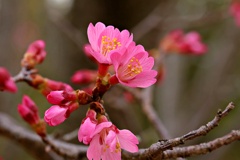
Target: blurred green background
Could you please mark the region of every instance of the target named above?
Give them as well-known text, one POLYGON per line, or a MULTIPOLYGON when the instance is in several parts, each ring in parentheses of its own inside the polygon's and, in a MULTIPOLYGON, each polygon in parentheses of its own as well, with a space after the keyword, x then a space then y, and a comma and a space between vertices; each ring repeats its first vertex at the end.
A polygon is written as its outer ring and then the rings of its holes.
MULTIPOLYGON (((172 137, 180 136, 203 125, 213 118, 219 108, 224 108, 229 102, 233 101, 237 107, 218 127, 206 136, 187 143, 188 144, 195 144, 211 140, 224 135, 234 129, 239 129, 240 113, 239 105, 240 91, 240 29, 235 24, 233 18, 229 14, 230 0, 203 0, 199 1, 189 0, 130 0, 113 1, 107 0, 0 0, 0 66, 6 67, 12 75, 16 75, 20 69, 20 61, 29 44, 34 40, 43 39, 46 43, 47 57, 43 64, 38 66, 39 72, 46 77, 71 84, 70 78, 77 69, 96 69, 96 65, 86 58, 81 47, 88 42, 86 31, 90 22, 95 23, 100 21, 108 25, 113 25, 121 30, 126 29, 133 33, 135 42, 144 46, 147 50, 158 47, 161 38, 171 30, 180 28, 186 31, 198 31, 202 36, 203 40, 208 46, 208 53, 202 56, 187 56, 174 54, 167 56, 164 62, 166 72, 163 82, 155 87, 154 104, 156 110, 172 137)), ((141 137, 140 147, 146 147, 160 139, 144 115, 140 106, 135 102, 129 103, 125 101, 123 96, 116 86, 104 96, 109 100, 106 104, 106 109, 111 119, 120 129, 127 128, 141 137)), ((43 117, 45 109, 50 107, 45 98, 35 90, 29 87, 24 83, 18 83, 18 93, 14 94, 0 92, 0 112, 7 113, 16 119, 24 128, 29 126, 23 122, 17 113, 17 106, 21 101, 22 95, 27 94, 32 98, 40 108, 40 113, 43 117)), ((33 160, 29 153, 10 140, 0 136, 0 156, 5 160, 13 160, 18 159, 33 160)), ((190 157, 189 160, 239 160, 239 141, 203 156, 190 157)), ((62 135, 78 128, 88 106, 84 106, 71 115, 71 117, 58 127, 47 127, 50 133, 62 135)), ((76 89, 83 86, 71 85, 76 89)), ((73 143, 79 143, 76 138, 73 143)))

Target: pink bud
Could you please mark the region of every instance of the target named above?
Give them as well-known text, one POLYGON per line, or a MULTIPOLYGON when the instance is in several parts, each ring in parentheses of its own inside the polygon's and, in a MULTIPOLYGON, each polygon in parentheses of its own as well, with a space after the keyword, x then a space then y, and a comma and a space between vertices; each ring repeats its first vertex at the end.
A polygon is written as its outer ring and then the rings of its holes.
POLYGON ((75 101, 77 98, 76 92, 74 91, 69 92, 67 91, 51 91, 49 95, 48 93, 47 99, 49 103, 59 105, 63 105, 70 101, 75 101))
POLYGON ((66 120, 66 113, 68 109, 67 107, 62 107, 57 105, 53 105, 55 106, 51 106, 48 110, 46 110, 44 118, 45 122, 49 124, 47 125, 54 126, 58 125, 60 124, 66 120))
POLYGON ((38 109, 34 102, 30 99, 31 98, 25 95, 22 100, 22 103, 18 105, 18 111, 22 118, 27 122, 32 125, 35 124, 37 124, 40 120, 38 113, 38 109))
POLYGON ((17 91, 17 88, 15 83, 11 77, 9 73, 5 68, 1 67, 0 68, 0 91, 4 91, 4 90, 14 93, 17 91))
POLYGON ((62 90, 67 91, 73 91, 72 87, 69 85, 65 83, 52 80, 48 79, 45 79, 45 84, 41 86, 43 86, 44 87, 40 89, 43 91, 41 91, 44 96, 46 96, 52 91, 58 91, 62 90))
POLYGON ((36 64, 38 64, 42 63, 46 56, 45 46, 45 42, 41 40, 37 40, 30 44, 27 50, 21 63, 23 67, 24 66, 25 66, 29 68, 34 68, 36 64))
POLYGON ((30 44, 26 52, 27 53, 31 54, 34 56, 32 57, 36 59, 35 60, 38 64, 43 63, 41 62, 45 59, 46 55, 45 46, 45 42, 41 40, 37 40, 30 44))
POLYGON ((93 70, 78 70, 80 71, 76 71, 73 76, 72 75, 71 81, 76 84, 87 84, 92 82, 96 80, 97 76, 97 71, 93 70))
POLYGON ((63 94, 62 96, 63 92, 64 91, 51 91, 49 95, 48 93, 47 99, 49 103, 58 105, 61 104, 64 99, 63 94))

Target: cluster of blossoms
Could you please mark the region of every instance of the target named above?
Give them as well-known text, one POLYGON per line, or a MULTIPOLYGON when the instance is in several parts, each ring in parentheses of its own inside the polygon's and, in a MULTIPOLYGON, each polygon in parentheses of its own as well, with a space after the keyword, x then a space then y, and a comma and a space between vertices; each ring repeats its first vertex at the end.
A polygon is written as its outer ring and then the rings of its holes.
MULTIPOLYGON (((17 88, 14 82, 25 81, 32 87, 40 91, 52 105, 49 109, 45 111, 44 119, 47 124, 51 126, 55 126, 64 122, 70 115, 70 114, 81 106, 89 104, 89 108, 84 119, 82 121, 78 134, 79 141, 89 146, 87 156, 89 160, 121 160, 121 148, 130 152, 137 152, 138 148, 137 144, 139 143, 137 138, 133 133, 126 129, 122 130, 118 129, 109 119, 102 103, 102 98, 105 93, 111 86, 119 83, 129 87, 136 87, 145 88, 152 85, 165 73, 161 72, 157 78, 157 71, 153 70, 154 62, 154 58, 149 55, 142 45, 136 45, 133 39, 133 35, 126 30, 120 31, 112 26, 106 26, 99 21, 96 25, 90 24, 87 31, 89 40, 89 44, 85 45, 84 50, 88 56, 98 64, 98 71, 88 70, 81 70, 76 72, 71 79, 74 83, 85 84, 92 83, 92 86, 85 90, 74 90, 72 87, 65 83, 52 80, 42 77, 34 67, 43 62, 46 56, 45 45, 44 41, 40 40, 33 42, 28 48, 21 62, 22 69, 20 73, 13 79, 5 68, 0 67, 0 90, 4 90, 12 92, 16 92, 17 88)), ((201 54, 206 52, 206 46, 201 43, 199 34, 195 32, 191 32, 185 35, 179 29, 166 36, 161 43, 160 47, 165 52, 172 52, 201 54)), ((17 108, 22 118, 30 124, 37 134, 42 137, 46 137, 46 130, 45 125, 38 114, 38 110, 36 105, 28 96, 24 96, 22 102, 17 108)), ((131 102, 131 95, 126 95, 131 102)))
MULTIPOLYGON (((38 90, 45 96, 47 96, 51 91, 60 90, 64 90, 73 91, 72 87, 69 85, 65 83, 52 80, 43 77, 39 74, 37 74, 35 67, 37 64, 41 64, 44 60, 46 56, 45 46, 45 42, 41 40, 38 40, 30 44, 21 62, 21 65, 24 71, 25 77, 24 77, 27 83, 34 88, 38 90)), ((20 72, 20 77, 22 73, 23 72, 20 72)))
POLYGON ((126 150, 130 152, 137 152, 138 150, 137 144, 139 143, 138 140, 135 135, 128 130, 119 130, 115 125, 108 121, 107 117, 104 115, 104 111, 102 106, 101 105, 101 104, 95 102, 90 105, 90 109, 88 111, 84 120, 83 120, 78 133, 78 137, 79 141, 84 143, 85 144, 90 144, 89 149, 88 147, 87 155, 88 159, 92 160, 111 160, 109 159, 120 160, 121 158, 121 148, 126 150), (100 113, 95 111, 97 108, 100 109, 100 113))
POLYGON ((112 84, 120 83, 126 86, 133 87, 138 87, 145 88, 150 86, 156 82, 155 76, 158 75, 156 71, 152 70, 154 63, 153 57, 149 57, 143 46, 134 44, 133 37, 127 30, 120 31, 112 26, 106 26, 102 23, 99 22, 94 26, 90 24, 87 31, 90 44, 85 46, 85 51, 89 54, 98 62, 99 66, 99 76, 107 78, 108 79, 103 79, 108 83, 112 84), (115 74, 110 77, 111 78, 106 77, 108 70, 111 65, 114 67, 115 74))
POLYGON ((51 126, 55 126, 65 121, 68 116, 81 105, 88 104, 90 103, 90 107, 80 127, 78 135, 79 141, 90 145, 87 154, 88 159, 94 160, 121 159, 121 148, 131 152, 137 152, 138 150, 137 144, 139 143, 135 135, 128 130, 120 130, 108 120, 104 108, 100 102, 100 100, 105 92, 109 89, 110 86, 119 83, 131 87, 138 87, 145 88, 150 86, 156 82, 157 71, 152 70, 154 63, 153 57, 149 57, 148 52, 140 45, 136 45, 133 40, 133 36, 126 30, 120 31, 112 26, 106 26, 102 23, 99 22, 94 26, 90 24, 87 31, 90 44, 85 45, 86 54, 91 57, 98 65, 98 72, 87 70, 77 71, 72 78, 72 81, 76 83, 87 83, 97 81, 95 86, 90 93, 81 90, 71 91, 61 90, 63 91, 53 91, 48 94, 47 99, 53 106, 46 110, 44 120, 51 126), (114 66, 111 69, 110 66, 114 66))

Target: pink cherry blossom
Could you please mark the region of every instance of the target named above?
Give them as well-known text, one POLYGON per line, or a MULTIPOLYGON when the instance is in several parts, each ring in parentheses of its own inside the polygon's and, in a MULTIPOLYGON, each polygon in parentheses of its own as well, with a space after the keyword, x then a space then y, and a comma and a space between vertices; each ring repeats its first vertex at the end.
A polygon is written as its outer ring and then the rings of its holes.
POLYGON ((81 125, 79 130, 78 133, 78 139, 79 141, 84 143, 85 144, 89 144, 91 142, 92 138, 90 137, 93 132, 94 132, 96 125, 96 123, 92 122, 88 116, 87 119, 85 119, 81 125))
POLYGON ((110 57, 110 55, 114 52, 119 51, 121 54, 121 50, 128 46, 132 41, 133 40, 133 36, 126 30, 120 31, 112 26, 105 26, 103 23, 99 22, 94 26, 92 23, 89 24, 87 32, 90 45, 86 45, 85 47, 85 51, 92 55, 99 63, 104 64, 110 64, 112 63, 110 57))
POLYGON ((95 130, 96 126, 98 122, 96 118, 97 114, 95 110, 89 109, 86 114, 86 118, 82 121, 82 123, 78 132, 78 137, 79 141, 84 143, 85 144, 89 144, 92 139, 91 135, 92 135, 95 130))
POLYGON ((154 64, 154 60, 153 57, 148 57, 148 53, 144 50, 143 46, 139 45, 135 46, 135 45, 133 42, 127 49, 124 54, 117 53, 117 52, 111 55, 111 59, 113 63, 114 69, 116 73, 115 75, 111 77, 110 82, 112 84, 118 83, 118 82, 124 85, 131 87, 139 87, 144 88, 148 87, 152 85, 156 82, 156 78, 154 77, 158 74, 157 73, 156 71, 152 70, 154 64))
POLYGON ((128 130, 119 130, 117 129, 116 131, 110 130, 106 137, 105 144, 104 153, 106 153, 102 155, 103 159, 109 160, 110 159, 117 159, 121 160, 121 149, 123 149, 133 153, 138 151, 138 147, 137 144, 139 143, 138 140, 135 135, 128 130))
POLYGON ((236 25, 239 27, 240 27, 240 2, 233 2, 232 4, 231 2, 230 10, 230 14, 234 17, 236 25))
POLYGON ((49 124, 47 125, 54 126, 58 125, 65 121, 67 117, 66 118, 66 114, 68 109, 67 107, 62 107, 57 105, 53 105, 55 106, 51 106, 48 110, 46 110, 44 118, 45 122, 49 124))
POLYGON ((92 140, 89 147, 87 152, 87 156, 89 160, 101 160, 99 159, 106 160, 121 160, 121 149, 124 149, 130 152, 137 152, 138 150, 137 144, 139 143, 138 140, 134 134, 127 130, 119 130, 110 122, 103 122, 99 124, 98 124, 95 130, 92 135, 92 140))
POLYGON ((0 68, 0 91, 4 91, 4 90, 14 93, 17 91, 17 88, 15 83, 11 77, 9 73, 5 68, 1 67, 0 68))
POLYGON ((200 55, 206 52, 207 50, 207 49, 206 45, 201 42, 201 38, 199 34, 200 33, 194 32, 190 32, 188 33, 183 37, 182 41, 179 41, 178 44, 180 51, 184 53, 192 53, 196 55, 200 55))
POLYGON ((161 49, 162 49, 166 52, 176 52, 184 54, 189 54, 200 55, 204 54, 207 50, 207 49, 206 45, 201 42, 201 38, 199 34, 199 33, 193 31, 188 33, 184 35, 183 31, 181 30, 175 30, 171 32, 162 40, 162 41, 160 45, 161 49))
POLYGON ((22 103, 18 105, 18 111, 22 118, 27 122, 32 125, 33 124, 37 124, 40 120, 38 113, 38 109, 36 105, 30 98, 31 97, 29 97, 25 95, 22 100, 22 103))

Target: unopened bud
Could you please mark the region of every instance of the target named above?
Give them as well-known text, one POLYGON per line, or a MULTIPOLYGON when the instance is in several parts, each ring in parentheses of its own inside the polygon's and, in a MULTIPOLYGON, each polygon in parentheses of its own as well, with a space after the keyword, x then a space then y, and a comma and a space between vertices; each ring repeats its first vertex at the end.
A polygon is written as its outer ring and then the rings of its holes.
POLYGON ((24 57, 21 62, 22 66, 24 66, 28 68, 29 69, 31 69, 35 67, 35 65, 42 63, 46 56, 45 46, 45 42, 41 40, 38 40, 30 44, 24 56, 24 57))
POLYGON ((20 115, 25 121, 31 125, 36 124, 40 121, 40 119, 38 113, 38 109, 34 102, 30 99, 31 98, 25 95, 22 100, 22 103, 18 105, 18 111, 20 115))
POLYGON ((91 83, 95 81, 97 77, 97 71, 93 70, 79 70, 78 72, 77 70, 71 78, 71 81, 76 84, 86 84, 91 83))
POLYGON ((5 68, 1 67, 0 68, 0 91, 4 91, 4 90, 14 93, 17 91, 17 88, 15 83, 11 77, 9 73, 5 68))
POLYGON ((22 103, 18 105, 18 111, 20 115, 27 123, 31 125, 32 128, 39 136, 44 137, 46 136, 46 126, 43 120, 40 120, 38 110, 38 108, 34 102, 29 97, 25 95, 22 100, 22 103))
POLYGON ((69 85, 65 83, 52 80, 45 78, 44 80, 44 84, 40 86, 42 87, 40 89, 43 95, 46 96, 52 91, 58 91, 62 90, 67 91, 73 91, 72 87, 69 85))
POLYGON ((75 101, 77 99, 77 95, 75 91, 51 91, 49 95, 48 93, 47 99, 49 103, 59 105, 63 105, 71 101, 75 101))

